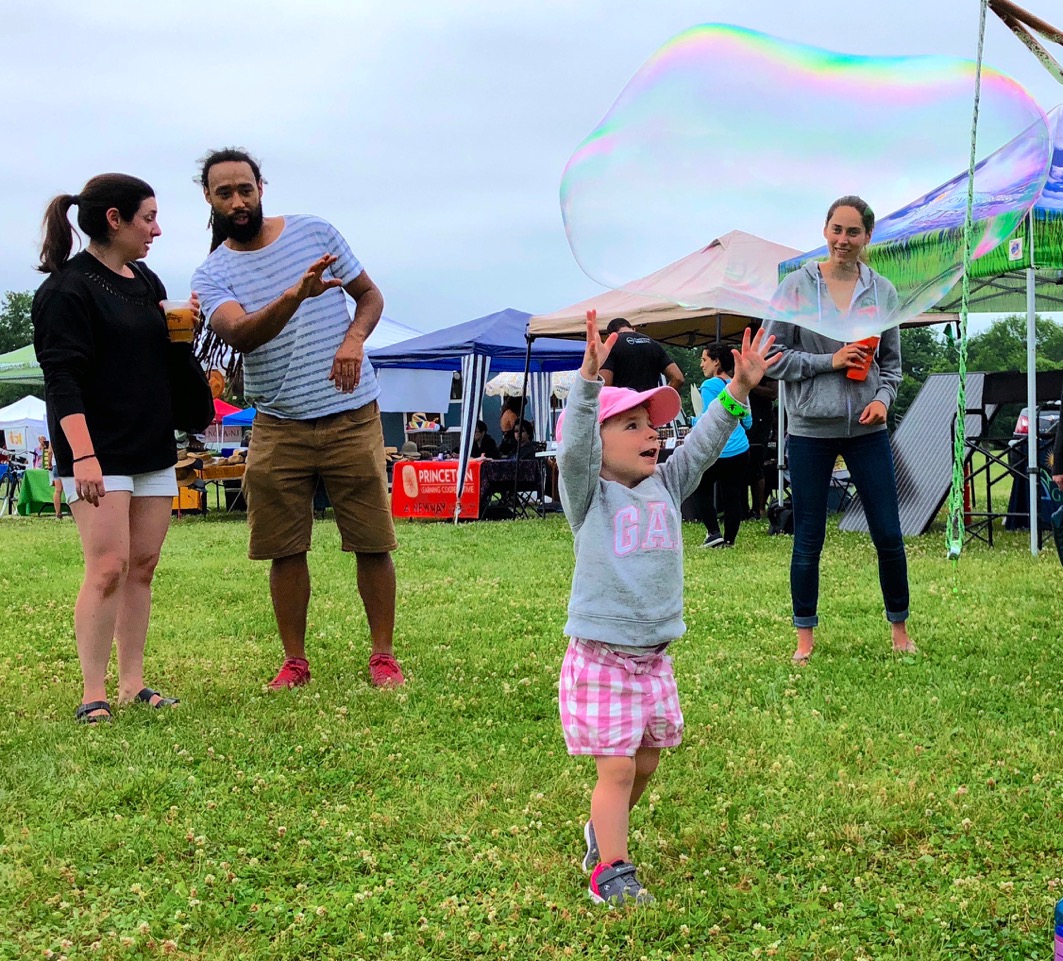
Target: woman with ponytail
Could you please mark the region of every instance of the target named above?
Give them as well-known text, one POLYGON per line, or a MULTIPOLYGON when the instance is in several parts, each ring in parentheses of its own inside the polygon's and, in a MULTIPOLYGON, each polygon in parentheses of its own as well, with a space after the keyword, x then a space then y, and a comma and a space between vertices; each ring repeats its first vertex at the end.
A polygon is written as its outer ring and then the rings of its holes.
POLYGON ((79 195, 60 194, 47 205, 39 270, 48 276, 35 294, 32 309, 35 350, 44 374, 49 424, 58 471, 79 532, 85 563, 84 577, 74 610, 74 627, 84 686, 75 720, 88 724, 112 718, 104 682, 113 643, 118 649, 119 703, 137 701, 157 708, 177 704, 144 685, 143 660, 150 609, 152 578, 169 525, 172 501, 177 492, 170 372, 174 351, 191 351, 190 344, 171 344, 159 302, 167 296, 159 277, 140 263, 160 233, 154 192, 146 182, 124 174, 101 174, 88 181, 79 195), (76 206, 78 226, 88 239, 85 249, 71 256, 75 235, 67 215, 76 206))

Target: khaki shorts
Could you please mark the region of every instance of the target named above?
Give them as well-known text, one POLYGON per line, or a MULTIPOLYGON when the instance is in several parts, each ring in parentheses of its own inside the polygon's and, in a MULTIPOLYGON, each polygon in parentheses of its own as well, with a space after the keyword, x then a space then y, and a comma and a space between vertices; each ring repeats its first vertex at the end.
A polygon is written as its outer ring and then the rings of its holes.
POLYGON ((258 412, 254 422, 243 485, 250 526, 250 559, 277 559, 310 551, 313 517, 313 497, 319 477, 324 483, 340 530, 342 550, 361 553, 384 553, 397 549, 388 493, 385 455, 378 406, 375 401, 358 409, 308 420, 289 420, 258 412))

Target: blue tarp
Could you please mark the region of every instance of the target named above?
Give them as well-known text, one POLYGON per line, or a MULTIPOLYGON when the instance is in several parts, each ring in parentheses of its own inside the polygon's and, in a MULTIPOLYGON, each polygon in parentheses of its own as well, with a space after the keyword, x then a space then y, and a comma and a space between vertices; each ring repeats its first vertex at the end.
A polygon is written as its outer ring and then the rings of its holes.
MULTIPOLYGON (((404 368, 460 371, 462 357, 473 354, 490 357, 491 374, 524 370, 527 346, 526 335, 530 314, 513 309, 506 309, 455 326, 432 332, 386 347, 369 350, 368 356, 375 368, 404 368)), ((537 338, 532 345, 530 371, 551 371, 572 370, 580 367, 584 350, 584 343, 550 338, 537 338)))
POLYGON ((257 412, 253 407, 227 415, 222 418, 222 425, 226 427, 233 426, 250 427, 257 412))

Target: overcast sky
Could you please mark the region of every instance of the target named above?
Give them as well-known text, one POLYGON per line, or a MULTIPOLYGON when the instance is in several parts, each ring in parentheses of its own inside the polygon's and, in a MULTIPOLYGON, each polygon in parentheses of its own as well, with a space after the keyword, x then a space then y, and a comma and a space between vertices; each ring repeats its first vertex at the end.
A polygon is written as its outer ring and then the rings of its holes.
MULTIPOLYGON (((867 55, 934 53, 973 58, 977 41, 978 0, 900 0, 887 4, 745 0, 741 4, 701 0, 491 0, 319 0, 311 5, 282 0, 43 0, 33 3, 2 2, 3 35, 0 174, 4 187, 0 219, 0 290, 34 288, 42 211, 56 192, 77 192, 90 175, 115 169, 145 178, 156 189, 163 232, 148 259, 174 296, 186 292, 192 272, 208 251, 207 207, 194 180, 197 159, 213 146, 244 145, 264 164, 266 214, 314 212, 336 223, 385 295, 387 316, 423 330, 446 326, 506 307, 545 313, 601 291, 572 259, 561 222, 557 187, 566 161, 648 56, 671 36, 698 23, 728 22, 839 51, 867 55)), ((1018 79, 1045 110, 1063 101, 1063 89, 991 14, 985 61, 1018 79)), ((1059 24, 1056 0, 1029 0, 1026 6, 1059 24)), ((821 241, 811 224, 807 248, 821 241)))

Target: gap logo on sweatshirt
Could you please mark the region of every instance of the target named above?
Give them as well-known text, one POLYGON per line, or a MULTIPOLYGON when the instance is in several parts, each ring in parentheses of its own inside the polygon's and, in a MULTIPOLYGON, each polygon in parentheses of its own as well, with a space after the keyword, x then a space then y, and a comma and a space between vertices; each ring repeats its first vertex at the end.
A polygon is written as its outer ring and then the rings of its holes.
POLYGON ((614 551, 617 556, 624 556, 638 550, 675 550, 677 543, 669 520, 672 512, 667 502, 661 501, 650 501, 643 512, 638 505, 628 505, 620 509, 614 516, 614 551))

